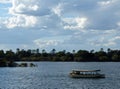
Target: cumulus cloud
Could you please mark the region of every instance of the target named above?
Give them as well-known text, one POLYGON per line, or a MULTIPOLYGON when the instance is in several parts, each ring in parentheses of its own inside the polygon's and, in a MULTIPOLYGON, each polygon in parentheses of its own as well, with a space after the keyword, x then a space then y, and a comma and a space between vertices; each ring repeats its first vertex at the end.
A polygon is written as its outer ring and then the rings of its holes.
POLYGON ((60 3, 58 5, 52 8, 52 11, 59 16, 61 16, 61 13, 63 9, 63 7, 62 9, 63 5, 64 4, 60 3))
MULTIPOLYGON (((14 16, 18 16, 22 15, 29 16, 33 16, 37 19, 39 19, 39 25, 38 23, 35 27, 42 25, 41 22, 43 23, 47 23, 45 26, 49 27, 55 27, 59 24, 61 24, 61 28, 68 29, 89 29, 104 30, 113 29, 117 28, 119 20, 117 19, 120 19, 119 10, 120 7, 118 3, 119 3, 119 0, 105 0, 99 1, 95 0, 89 1, 80 0, 82 1, 76 0, 73 1, 71 0, 69 2, 66 0, 49 0, 51 1, 43 0, 45 1, 37 0, 29 0, 31 1, 25 0, 13 0, 12 2, 12 6, 13 7, 9 8, 9 13, 13 15, 14 16), (54 22, 51 22, 48 24, 49 23, 47 22, 52 21, 54 22), (48 19, 48 21, 44 20, 45 19, 48 19), (102 8, 103 6, 107 8, 102 8), (45 18, 43 19, 40 18, 45 18), (52 24, 55 23, 57 24, 52 24), (56 15, 58 16, 55 16, 56 15)), ((52 29, 54 28, 50 28, 52 29)))
POLYGON ((110 41, 115 43, 115 45, 120 44, 120 36, 115 36, 114 38, 110 39, 110 41))
POLYGON ((105 0, 107 1, 102 1, 98 2, 99 5, 104 6, 108 6, 115 2, 115 0, 105 0))
POLYGON ((93 30, 78 32, 78 31, 71 36, 66 40, 65 39, 63 44, 65 44, 69 45, 72 49, 76 49, 77 51, 77 48, 85 48, 91 50, 93 47, 93 49, 96 48, 98 49, 102 47, 105 48, 119 48, 118 43, 119 45, 120 41, 118 34, 119 36, 120 32, 119 30, 114 30, 115 29, 111 30, 107 30, 105 31, 99 30, 93 30))
POLYGON ((57 16, 59 16, 61 12, 61 4, 58 4, 58 1, 53 0, 49 1, 31 0, 30 1, 28 0, 24 1, 26 0, 13 0, 12 2, 12 6, 13 7, 9 8, 9 14, 10 14, 13 16, 11 17, 6 21, 5 21, 7 28, 23 27, 29 27, 27 28, 34 27, 36 29, 40 28, 41 30, 44 29, 44 25, 45 26, 50 29, 62 28, 60 26, 62 22, 60 22, 61 18, 57 16))
POLYGON ((12 0, 0 0, 0 3, 11 3, 12 0))
POLYGON ((11 28, 20 27, 32 27, 37 23, 37 19, 33 16, 27 16, 22 15, 18 16, 15 16, 11 17, 3 23, 6 24, 7 28, 11 28))
POLYGON ((79 18, 81 17, 78 17, 74 18, 64 18, 63 20, 66 25, 65 24, 64 29, 78 29, 76 30, 81 29, 85 28, 87 20, 87 18, 83 17, 79 18))
POLYGON ((29 0, 31 1, 27 0, 13 0, 12 2, 12 6, 9 10, 9 13, 14 14, 22 14, 27 15, 42 16, 51 14, 51 10, 54 4, 54 3, 58 3, 54 0, 49 1, 43 0, 45 1, 37 0, 29 0))
POLYGON ((97 35, 96 38, 92 38, 92 40, 90 37, 89 42, 89 43, 94 46, 103 47, 113 47, 117 45, 119 40, 120 40, 119 37, 120 36, 116 36, 120 33, 117 29, 117 31, 115 30, 108 30, 104 31, 98 31, 100 32, 94 35, 97 35))
POLYGON ((120 40, 120 37, 119 36, 115 36, 117 37, 114 37, 110 39, 111 38, 107 39, 103 37, 99 38, 99 40, 97 40, 91 43, 93 45, 101 47, 101 46, 104 47, 117 46, 115 45, 119 44, 120 40))
POLYGON ((100 47, 107 47, 116 45, 116 43, 115 42, 110 40, 103 37, 101 38, 100 38, 97 40, 92 41, 91 44, 92 45, 100 47))
POLYGON ((37 39, 33 41, 35 44, 41 48, 43 48, 49 46, 56 46, 62 42, 58 40, 47 40, 37 39))

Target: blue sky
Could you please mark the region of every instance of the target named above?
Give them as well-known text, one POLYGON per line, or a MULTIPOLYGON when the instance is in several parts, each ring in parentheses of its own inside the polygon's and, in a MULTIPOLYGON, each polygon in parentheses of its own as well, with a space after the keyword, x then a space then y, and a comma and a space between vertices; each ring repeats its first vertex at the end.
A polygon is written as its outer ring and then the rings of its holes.
POLYGON ((120 49, 120 13, 120 0, 0 0, 0 49, 8 50, 10 49, 15 50, 16 48, 25 49, 34 49, 39 48, 40 50, 45 49, 49 51, 53 49, 54 47, 57 51, 66 49, 64 50, 70 51, 74 49, 77 50, 82 49, 87 50, 91 50, 93 49, 98 50, 101 48, 108 49, 106 48, 116 49, 120 49))

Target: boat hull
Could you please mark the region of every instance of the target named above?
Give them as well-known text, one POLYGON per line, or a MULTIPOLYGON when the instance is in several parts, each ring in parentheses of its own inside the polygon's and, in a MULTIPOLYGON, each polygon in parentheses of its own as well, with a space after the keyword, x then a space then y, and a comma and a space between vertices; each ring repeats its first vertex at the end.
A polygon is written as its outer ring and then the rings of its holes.
POLYGON ((105 75, 103 74, 81 74, 77 75, 79 74, 70 73, 70 75, 69 76, 73 78, 105 78, 105 75))

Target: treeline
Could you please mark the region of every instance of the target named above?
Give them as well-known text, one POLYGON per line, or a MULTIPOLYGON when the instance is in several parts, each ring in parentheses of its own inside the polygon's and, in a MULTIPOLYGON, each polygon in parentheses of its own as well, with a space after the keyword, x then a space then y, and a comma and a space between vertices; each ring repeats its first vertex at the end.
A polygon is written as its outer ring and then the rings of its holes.
POLYGON ((16 52, 14 52, 11 50, 6 51, 2 50, 0 50, 0 60, 17 61, 74 61, 79 62, 83 61, 84 62, 91 62, 96 61, 94 62, 101 61, 103 62, 108 61, 120 61, 120 50, 112 50, 109 48, 108 47, 107 51, 103 51, 105 50, 102 48, 98 51, 91 50, 91 51, 84 50, 80 50, 76 51, 74 50, 71 52, 66 52, 66 50, 60 51, 57 52, 55 49, 53 49, 49 52, 45 52, 47 51, 43 49, 43 51, 42 49, 40 53, 39 49, 33 50, 30 49, 28 50, 21 49, 20 51, 19 47, 17 50, 16 48, 16 52))

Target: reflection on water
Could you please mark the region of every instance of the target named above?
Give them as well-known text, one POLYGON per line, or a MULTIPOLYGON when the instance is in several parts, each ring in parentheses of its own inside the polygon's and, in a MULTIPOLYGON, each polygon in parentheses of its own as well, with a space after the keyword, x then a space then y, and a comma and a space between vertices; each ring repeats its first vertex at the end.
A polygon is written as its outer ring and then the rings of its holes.
POLYGON ((94 62, 38 62, 34 64, 36 64, 39 66, 37 67, 29 67, 23 68, 19 67, 13 68, 0 68, 0 89, 120 89, 120 84, 119 86, 120 80, 120 69, 119 71, 120 66, 119 63, 111 62, 100 62, 102 63, 94 62), (100 79, 73 79, 68 76, 69 72, 73 69, 101 69, 104 74, 106 74, 106 78, 100 79))

